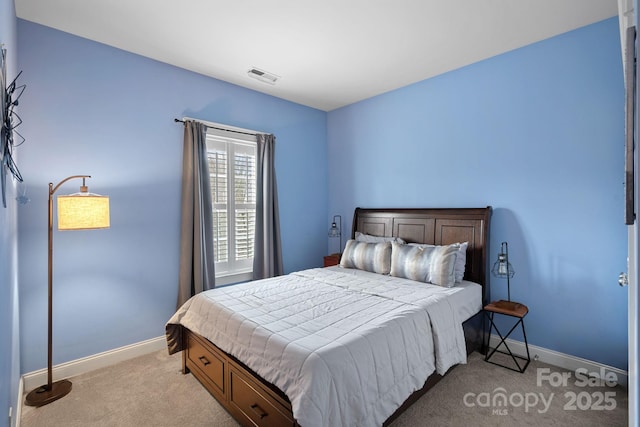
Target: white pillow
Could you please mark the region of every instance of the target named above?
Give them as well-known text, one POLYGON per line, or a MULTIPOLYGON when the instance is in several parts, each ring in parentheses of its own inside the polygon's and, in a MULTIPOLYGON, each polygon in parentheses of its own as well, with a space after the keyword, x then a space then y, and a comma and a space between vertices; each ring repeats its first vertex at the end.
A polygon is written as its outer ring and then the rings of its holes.
POLYGON ((459 283, 463 280, 465 271, 466 263, 466 257, 468 242, 459 243, 459 250, 456 257, 455 270, 455 283, 459 283))
POLYGON ((423 245, 404 245, 393 243, 392 247, 390 275, 433 284, 445 287, 453 287, 455 284, 455 265, 460 245, 456 244, 443 246, 423 245))
MULTIPOLYGON (((468 246, 468 242, 456 243, 459 246, 459 250, 456 257, 455 270, 455 283, 459 283, 463 281, 466 265, 466 255, 468 246)), ((436 245, 431 245, 416 243, 409 243, 409 245, 414 246, 418 246, 431 247, 436 245)))
POLYGON ((404 240, 398 237, 390 237, 376 236, 363 233, 356 231, 355 234, 355 240, 359 242, 375 243, 388 242, 394 242, 402 244, 406 243, 404 240))
POLYGON ((353 268, 381 274, 389 274, 391 267, 391 242, 372 243, 362 242, 358 242, 354 240, 348 240, 341 257, 340 266, 347 268, 353 268))

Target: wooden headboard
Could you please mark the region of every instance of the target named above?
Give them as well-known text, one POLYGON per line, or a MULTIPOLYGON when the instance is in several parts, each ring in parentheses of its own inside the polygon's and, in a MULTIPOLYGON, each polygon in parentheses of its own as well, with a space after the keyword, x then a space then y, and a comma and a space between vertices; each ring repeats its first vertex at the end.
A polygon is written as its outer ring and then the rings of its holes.
POLYGON ((487 282, 487 258, 489 242, 489 229, 491 210, 491 206, 484 208, 436 208, 432 209, 396 208, 385 209, 381 208, 368 209, 362 208, 355 208, 352 230, 353 239, 356 231, 377 236, 394 237, 399 237, 410 243, 421 243, 437 245, 442 245, 460 242, 468 242, 467 255, 465 273, 465 279, 481 284, 484 289, 487 282))

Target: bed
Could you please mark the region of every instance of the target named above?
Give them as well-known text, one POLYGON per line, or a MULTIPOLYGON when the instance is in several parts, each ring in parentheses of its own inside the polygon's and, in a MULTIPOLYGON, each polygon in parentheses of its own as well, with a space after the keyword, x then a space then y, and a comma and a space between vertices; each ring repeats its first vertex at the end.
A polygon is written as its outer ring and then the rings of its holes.
POLYGON ((167 340, 170 353, 182 351, 183 372, 192 374, 240 424, 246 426, 387 425, 459 363, 465 363, 467 353, 480 349, 482 342, 481 310, 485 295, 490 207, 482 208, 420 209, 355 209, 351 238, 359 234, 376 238, 401 239, 402 244, 348 242, 341 266, 306 270, 275 278, 217 289, 200 294, 186 303, 167 323, 167 340), (414 247, 456 254, 455 260, 464 252, 464 277, 453 286, 423 286, 398 274, 396 254, 414 247), (386 249, 396 250, 393 274, 383 274, 375 268, 353 267, 355 248, 386 249))

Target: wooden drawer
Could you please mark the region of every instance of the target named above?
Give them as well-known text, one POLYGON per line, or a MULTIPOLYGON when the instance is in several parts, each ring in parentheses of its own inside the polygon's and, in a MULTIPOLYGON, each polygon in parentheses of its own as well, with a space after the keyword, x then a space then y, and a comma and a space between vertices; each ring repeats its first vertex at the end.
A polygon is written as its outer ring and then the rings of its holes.
POLYGON ((196 376, 206 383, 205 385, 212 394, 216 394, 224 399, 226 391, 226 379, 225 372, 226 368, 225 357, 214 347, 195 336, 190 334, 188 337, 188 343, 187 352, 188 366, 196 376))
POLYGON ((270 390, 257 382, 252 378, 244 374, 232 363, 229 370, 230 378, 230 383, 229 402, 231 411, 233 412, 237 419, 242 419, 242 424, 248 426, 275 427, 292 426, 296 425, 291 416, 291 407, 278 396, 270 390))

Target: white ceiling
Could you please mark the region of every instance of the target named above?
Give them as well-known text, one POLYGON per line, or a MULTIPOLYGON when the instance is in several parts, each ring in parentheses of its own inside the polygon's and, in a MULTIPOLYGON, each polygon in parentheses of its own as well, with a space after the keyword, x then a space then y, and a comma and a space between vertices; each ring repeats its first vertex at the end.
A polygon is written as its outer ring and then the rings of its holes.
POLYGON ((305 105, 327 111, 437 75, 519 47, 617 15, 617 0, 260 0, 14 0, 18 17, 235 84, 305 105), (253 66, 281 77, 275 85, 269 85, 248 77, 247 72, 253 66))

